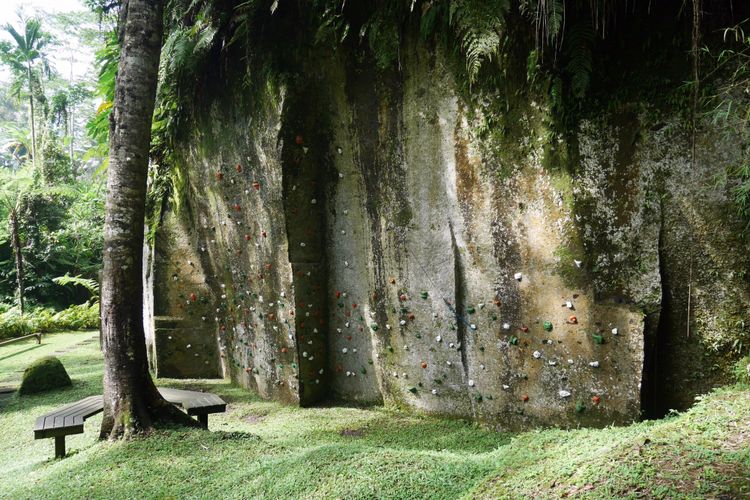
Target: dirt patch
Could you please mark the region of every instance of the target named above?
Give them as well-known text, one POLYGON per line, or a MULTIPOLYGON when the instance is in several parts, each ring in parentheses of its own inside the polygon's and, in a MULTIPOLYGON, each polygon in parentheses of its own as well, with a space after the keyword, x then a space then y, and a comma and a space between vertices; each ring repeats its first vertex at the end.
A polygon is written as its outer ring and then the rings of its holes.
POLYGON ((247 423, 252 424, 258 424, 262 423, 265 419, 266 415, 247 414, 249 415, 245 415, 242 419, 247 423))
POLYGON ((364 431, 360 429, 345 429, 341 431, 340 430, 340 435, 346 437, 356 437, 358 438, 363 436, 364 435, 364 431))

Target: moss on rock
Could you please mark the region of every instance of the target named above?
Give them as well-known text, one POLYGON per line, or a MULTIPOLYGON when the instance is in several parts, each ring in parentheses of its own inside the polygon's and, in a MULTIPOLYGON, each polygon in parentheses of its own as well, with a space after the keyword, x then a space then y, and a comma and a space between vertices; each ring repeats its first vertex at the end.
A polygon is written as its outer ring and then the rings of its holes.
POLYGON ((21 395, 31 394, 73 385, 63 365, 57 357, 52 356, 48 356, 39 359, 34 362, 25 369, 21 385, 18 392, 21 395))

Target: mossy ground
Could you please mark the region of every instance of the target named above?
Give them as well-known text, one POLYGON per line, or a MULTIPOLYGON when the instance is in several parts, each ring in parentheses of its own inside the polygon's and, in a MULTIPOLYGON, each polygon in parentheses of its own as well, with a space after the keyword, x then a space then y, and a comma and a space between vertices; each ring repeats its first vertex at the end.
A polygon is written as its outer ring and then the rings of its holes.
POLYGON ((72 385, 71 381, 64 367, 58 358, 54 356, 46 356, 33 361, 25 370, 21 384, 18 389, 19 394, 24 395, 62 388, 72 385))
POLYGON ((513 435, 482 429, 465 422, 407 415, 378 408, 337 407, 301 409, 265 401, 224 381, 189 381, 159 380, 160 385, 208 389, 222 395, 229 403, 228 413, 210 417, 210 431, 162 430, 145 439, 114 443, 96 441, 100 416, 88 420, 85 434, 68 438, 69 458, 54 461, 52 440, 34 441, 31 430, 36 416, 62 404, 101 391, 101 359, 95 333, 49 335, 41 347, 24 344, 0 348, 0 383, 11 384, 20 377, 21 368, 37 357, 56 351, 68 369, 74 385, 64 390, 25 397, 11 396, 0 409, 0 498, 191 498, 259 497, 280 498, 405 498, 504 497, 513 498, 579 496, 595 498, 628 497, 701 498, 728 494, 738 498, 750 496, 750 388, 742 386, 721 389, 705 397, 691 411, 665 420, 599 430, 542 430, 513 435))

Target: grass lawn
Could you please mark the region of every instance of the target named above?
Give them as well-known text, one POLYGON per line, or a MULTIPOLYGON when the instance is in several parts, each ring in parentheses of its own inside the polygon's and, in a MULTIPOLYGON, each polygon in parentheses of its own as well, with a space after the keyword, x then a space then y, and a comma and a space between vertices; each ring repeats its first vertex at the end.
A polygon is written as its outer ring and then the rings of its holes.
POLYGON ((69 458, 53 461, 53 439, 34 441, 32 430, 35 417, 60 405, 101 391, 102 364, 95 332, 49 335, 41 348, 26 342, 0 348, 0 386, 17 384, 22 368, 38 357, 57 352, 75 383, 69 389, 21 398, 15 395, 0 403, 0 498, 288 498, 410 498, 499 497, 515 498, 577 496, 593 498, 629 497, 700 498, 711 497, 750 498, 750 387, 723 388, 707 396, 689 412, 660 421, 600 430, 542 430, 513 435, 482 429, 470 423, 396 413, 380 408, 324 408, 300 409, 267 402, 225 381, 157 381, 160 385, 211 390, 230 402, 227 414, 209 416, 210 430, 161 430, 148 438, 116 443, 96 441, 100 416, 87 420, 86 434, 68 437, 69 458))

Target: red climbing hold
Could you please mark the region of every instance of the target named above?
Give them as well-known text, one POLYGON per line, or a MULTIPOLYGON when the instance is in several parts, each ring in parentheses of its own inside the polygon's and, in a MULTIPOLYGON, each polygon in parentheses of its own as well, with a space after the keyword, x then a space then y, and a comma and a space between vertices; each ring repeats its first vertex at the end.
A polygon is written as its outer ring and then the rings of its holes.
POLYGON ((407 316, 409 320, 413 321, 415 319, 415 315, 413 313, 409 313, 408 316, 407 316))
POLYGON ((236 171, 239 173, 243 172, 242 171, 242 166, 238 163, 236 166, 236 171))
POLYGON ((237 203, 233 205, 233 207, 235 211, 240 212, 241 210, 241 205, 237 203))
POLYGON ((253 187, 256 191, 260 189, 260 183, 258 181, 254 181, 252 184, 253 187))
POLYGON ((600 396, 596 395, 591 398, 592 403, 593 403, 597 405, 599 404, 601 400, 600 396))
POLYGON ((577 324, 578 322, 577 317, 572 315, 568 319, 568 323, 571 324, 577 324))
POLYGON ((335 294, 335 295, 337 299, 341 297, 341 293, 340 291, 336 291, 335 294))
POLYGON ((357 308, 357 303, 352 303, 352 308, 355 309, 357 308))
POLYGON ((427 364, 426 362, 422 362, 421 365, 422 368, 425 369, 426 369, 428 365, 427 364))
POLYGON ((500 299, 496 298, 494 300, 493 298, 493 303, 497 306, 499 307, 501 304, 501 303, 500 299))
POLYGON ((520 329, 522 332, 527 333, 529 332, 529 328, 525 325, 523 325, 520 329))
POLYGON ((217 172, 216 174, 216 178, 219 182, 220 181, 223 179, 223 173, 221 172, 217 172))
POLYGON ((281 350, 282 353, 287 353, 288 349, 286 347, 282 347, 281 350))
POLYGON ((197 300, 197 295, 195 293, 191 293, 190 295, 190 299, 192 302, 196 302, 197 300))
POLYGON ((252 237, 250 236, 252 235, 246 234, 244 237, 246 241, 250 241, 252 237))
POLYGON ((407 298, 406 294, 402 294, 399 296, 399 300, 402 301, 402 302, 407 300, 407 298))
POLYGON ((521 397, 522 401, 527 402, 529 400, 529 396, 525 394, 521 397))
POLYGON ((303 139, 301 135, 297 135, 295 139, 295 143, 298 145, 302 145, 303 143, 303 139))

